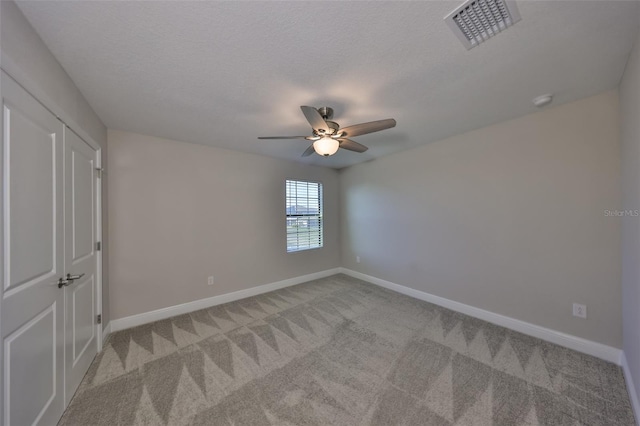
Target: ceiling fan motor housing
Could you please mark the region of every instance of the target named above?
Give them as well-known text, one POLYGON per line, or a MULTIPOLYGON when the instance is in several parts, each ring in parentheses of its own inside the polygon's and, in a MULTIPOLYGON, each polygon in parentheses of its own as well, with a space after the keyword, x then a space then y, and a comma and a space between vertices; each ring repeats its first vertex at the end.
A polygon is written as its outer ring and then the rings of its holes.
POLYGON ((325 133, 323 129, 314 130, 313 132, 315 136, 328 136, 335 135, 338 131, 340 127, 339 124, 333 121, 325 120, 327 126, 331 130, 325 133))
POLYGON ((333 130, 332 134, 338 131, 339 127, 338 123, 331 121, 326 121, 328 127, 333 130))

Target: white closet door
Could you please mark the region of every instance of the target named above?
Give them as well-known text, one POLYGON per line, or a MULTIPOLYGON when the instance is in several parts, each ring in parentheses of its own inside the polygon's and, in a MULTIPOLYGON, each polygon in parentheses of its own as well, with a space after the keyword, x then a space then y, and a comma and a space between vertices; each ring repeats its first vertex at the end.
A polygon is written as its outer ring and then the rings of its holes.
POLYGON ((1 77, 3 117, 2 148, 2 205, 3 223, 1 316, 0 320, 3 360, 2 401, 4 425, 56 424, 64 409, 63 383, 64 361, 64 291, 56 284, 64 273, 63 196, 63 125, 23 89, 3 73, 1 77))
POLYGON ((96 166, 97 152, 69 129, 65 129, 65 271, 75 279, 65 287, 66 313, 65 337, 66 343, 65 359, 66 369, 66 404, 71 399, 97 352, 97 284, 96 269, 97 265, 96 240, 96 193, 97 185, 96 166))

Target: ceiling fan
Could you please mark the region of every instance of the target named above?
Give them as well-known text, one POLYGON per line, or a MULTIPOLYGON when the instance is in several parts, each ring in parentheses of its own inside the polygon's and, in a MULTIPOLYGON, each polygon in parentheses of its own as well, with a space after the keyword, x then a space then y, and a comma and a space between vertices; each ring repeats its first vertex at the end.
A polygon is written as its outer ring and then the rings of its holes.
POLYGON ((331 120, 333 116, 333 109, 329 107, 323 107, 318 109, 308 106, 300 106, 307 120, 311 125, 313 131, 311 136, 288 136, 258 137, 258 139, 304 139, 314 142, 303 152, 302 157, 308 156, 315 152, 323 156, 329 156, 335 154, 339 148, 361 153, 367 151, 367 147, 348 138, 392 128, 396 126, 396 121, 393 119, 387 119, 353 125, 348 127, 342 128, 335 122, 331 120))

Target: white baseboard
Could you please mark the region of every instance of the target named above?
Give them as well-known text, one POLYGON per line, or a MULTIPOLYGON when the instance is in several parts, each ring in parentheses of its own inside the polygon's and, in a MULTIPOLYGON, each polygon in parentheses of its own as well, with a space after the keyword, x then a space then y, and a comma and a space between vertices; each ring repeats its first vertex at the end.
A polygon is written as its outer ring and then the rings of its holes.
POLYGON ((507 328, 584 353, 597 357, 616 364, 620 366, 622 353, 620 349, 543 327, 468 305, 394 283, 345 268, 338 268, 340 272, 411 297, 428 302, 507 328))
POLYGON ((622 352, 621 357, 621 364, 623 371, 626 383, 627 388, 633 409, 635 416, 636 421, 636 425, 640 425, 640 400, 639 400, 629 366, 624 352, 622 352))
POLYGON ((620 349, 578 337, 509 317, 417 290, 345 268, 340 267, 284 280, 230 293, 163 308, 110 321, 103 334, 105 339, 109 333, 168 318, 174 316, 253 296, 340 273, 348 275, 417 299, 422 300, 526 334, 581 352, 600 358, 618 365, 622 365, 622 353, 620 349))
POLYGON ((111 320, 109 324, 113 332, 187 313, 217 305, 234 301, 306 282, 334 275, 340 272, 340 268, 336 268, 327 270, 288 279, 272 283, 261 285, 247 289, 224 294, 155 310, 118 319, 111 320))

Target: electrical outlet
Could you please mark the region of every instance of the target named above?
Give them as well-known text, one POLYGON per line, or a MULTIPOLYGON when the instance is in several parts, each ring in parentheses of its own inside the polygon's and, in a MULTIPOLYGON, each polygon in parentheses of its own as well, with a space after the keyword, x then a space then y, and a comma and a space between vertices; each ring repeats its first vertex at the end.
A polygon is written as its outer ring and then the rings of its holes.
POLYGON ((209 276, 208 279, 208 285, 210 286, 214 285, 214 276, 209 276))
POLYGON ((360 256, 356 256, 356 263, 360 263, 360 256))
POLYGON ((587 318, 587 309, 586 305, 585 305, 574 303, 573 306, 573 316, 574 316, 585 319, 587 318))

